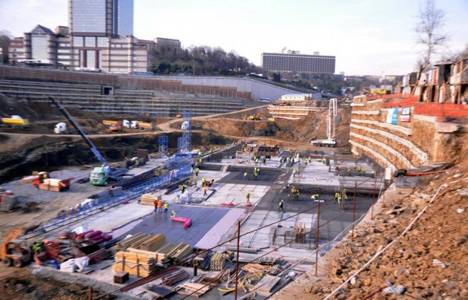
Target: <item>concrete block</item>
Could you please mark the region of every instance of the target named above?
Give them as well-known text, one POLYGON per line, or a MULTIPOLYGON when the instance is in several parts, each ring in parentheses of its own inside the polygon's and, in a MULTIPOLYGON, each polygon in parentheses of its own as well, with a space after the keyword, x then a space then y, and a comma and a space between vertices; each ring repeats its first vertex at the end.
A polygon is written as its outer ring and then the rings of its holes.
POLYGON ((458 124, 447 122, 439 122, 437 123, 436 124, 436 129, 438 133, 454 133, 460 130, 460 125, 458 124))

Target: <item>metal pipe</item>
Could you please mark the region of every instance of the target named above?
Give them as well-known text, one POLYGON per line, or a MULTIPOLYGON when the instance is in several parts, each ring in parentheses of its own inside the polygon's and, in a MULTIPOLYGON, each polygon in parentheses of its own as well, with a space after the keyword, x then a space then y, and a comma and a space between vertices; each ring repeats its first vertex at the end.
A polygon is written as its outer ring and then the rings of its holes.
POLYGON ((235 300, 239 299, 238 298, 238 289, 239 271, 239 261, 240 243, 240 221, 238 221, 237 228, 237 246, 236 265, 236 270, 235 291, 235 300))
POLYGON ((315 263, 315 276, 318 276, 318 256, 319 250, 320 232, 320 205, 321 201, 319 200, 320 201, 316 201, 317 205, 317 216, 316 235, 316 244, 315 263))

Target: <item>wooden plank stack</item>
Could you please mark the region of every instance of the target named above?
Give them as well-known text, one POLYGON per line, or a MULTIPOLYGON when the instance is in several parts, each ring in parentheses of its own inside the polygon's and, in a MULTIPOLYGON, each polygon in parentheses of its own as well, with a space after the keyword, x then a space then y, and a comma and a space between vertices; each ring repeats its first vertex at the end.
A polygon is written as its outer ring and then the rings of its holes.
POLYGON ((115 262, 111 269, 115 272, 127 272, 131 275, 142 277, 147 277, 156 271, 156 259, 152 253, 139 253, 132 251, 118 251, 115 256, 115 262))
POLYGON ((158 195, 154 194, 143 194, 140 199, 140 204, 143 205, 148 205, 152 206, 154 205, 154 201, 158 198, 158 195))
POLYGON ((185 283, 180 286, 181 290, 178 290, 178 293, 184 295, 191 295, 196 297, 200 297, 209 291, 212 288, 208 285, 207 285, 199 283, 193 283, 187 282, 189 283, 185 283))
POLYGON ((140 233, 118 243, 115 247, 116 252, 113 268, 113 272, 127 272, 131 275, 134 275, 140 277, 146 277, 150 275, 156 270, 158 265, 162 265, 171 260, 177 261, 181 261, 190 254, 192 253, 192 247, 188 244, 184 243, 180 243, 176 245, 172 244, 165 244, 166 240, 165 236, 161 234, 148 234, 140 233))

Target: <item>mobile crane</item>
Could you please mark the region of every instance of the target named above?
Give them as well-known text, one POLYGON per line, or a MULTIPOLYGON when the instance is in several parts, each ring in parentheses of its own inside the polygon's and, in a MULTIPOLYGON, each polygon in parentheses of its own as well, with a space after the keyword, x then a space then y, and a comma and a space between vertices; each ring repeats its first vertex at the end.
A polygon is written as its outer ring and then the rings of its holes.
POLYGON ((77 131, 89 147, 91 151, 99 162, 102 164, 100 167, 96 167, 91 171, 90 176, 90 184, 97 186, 102 186, 106 185, 111 180, 117 180, 126 173, 127 173, 128 169, 124 168, 112 168, 104 157, 100 152, 96 146, 88 137, 78 124, 61 103, 60 103, 52 97, 48 97, 51 102, 55 105, 77 131))

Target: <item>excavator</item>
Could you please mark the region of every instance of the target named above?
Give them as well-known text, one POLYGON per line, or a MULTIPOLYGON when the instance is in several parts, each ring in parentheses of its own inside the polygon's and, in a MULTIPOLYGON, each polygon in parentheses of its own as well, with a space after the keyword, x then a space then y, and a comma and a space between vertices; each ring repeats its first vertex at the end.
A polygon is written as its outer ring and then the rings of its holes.
POLYGON ((112 168, 104 157, 100 152, 94 143, 90 140, 86 134, 79 125, 69 113, 62 104, 52 97, 48 97, 50 101, 54 104, 70 123, 74 127, 85 142, 89 147, 91 151, 99 162, 101 162, 101 166, 95 168, 91 171, 90 176, 90 184, 97 186, 104 186, 108 184, 110 180, 117 180, 128 172, 128 169, 124 168, 112 168))
POLYGON ((25 233, 26 229, 22 227, 13 229, 6 234, 3 241, 0 245, 0 261, 2 261, 4 265, 9 266, 22 267, 28 264, 32 259, 32 252, 31 245, 27 241, 19 238, 25 233))

